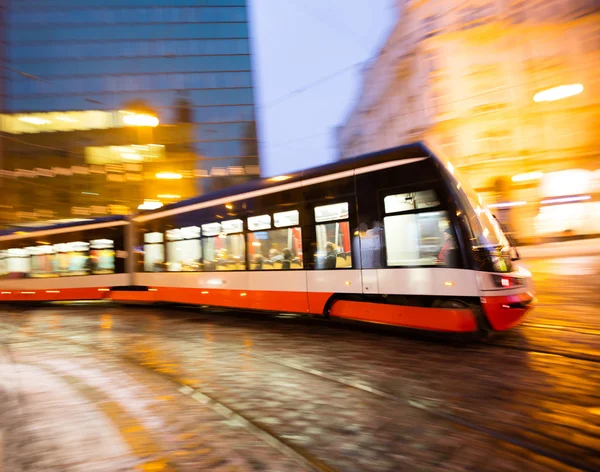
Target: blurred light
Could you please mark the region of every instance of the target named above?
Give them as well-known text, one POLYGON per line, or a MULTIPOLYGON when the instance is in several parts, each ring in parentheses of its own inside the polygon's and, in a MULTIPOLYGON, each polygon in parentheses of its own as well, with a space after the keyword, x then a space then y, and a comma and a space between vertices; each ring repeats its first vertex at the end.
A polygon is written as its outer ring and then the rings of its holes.
POLYGON ((48 120, 37 117, 21 117, 20 116, 19 121, 36 125, 37 125, 47 124, 52 123, 48 120))
POLYGON ((202 290, 201 294, 205 295, 210 293, 207 291, 203 291, 202 290))
POLYGON ((291 178, 291 176, 285 175, 279 175, 281 176, 276 176, 268 179, 266 180, 273 182, 279 182, 287 180, 291 178))
POLYGON ((123 159, 131 160, 136 161, 141 161, 144 159, 139 154, 135 153, 127 152, 125 152, 120 154, 123 159))
POLYGON ((345 285, 350 286, 351 285, 351 281, 345 281, 345 285))
POLYGON ((210 285, 221 285, 223 284, 223 280, 219 279, 210 279, 206 282, 210 285))
POLYGON ((42 241, 36 241, 37 244, 44 245, 48 245, 52 244, 50 242, 42 241))
POLYGON ((80 192, 85 195, 90 195, 99 196, 99 193, 91 192, 80 192))
POLYGON ((181 195, 171 194, 161 194, 157 195, 157 198, 168 199, 177 199, 181 198, 181 195))
POLYGON ((568 197, 552 199, 542 200, 541 203, 543 205, 545 204, 564 203, 578 202, 581 201, 589 200, 593 197, 589 196, 582 196, 568 197))
POLYGON ((154 116, 143 114, 128 113, 123 117, 123 121, 126 125, 135 126, 145 126, 154 127, 158 126, 159 122, 158 118, 154 116))
POLYGON ((247 293, 243 292, 245 293, 241 293, 240 296, 243 297, 247 296, 247 293))
POLYGON ((158 144, 150 144, 147 146, 154 147, 160 147, 164 148, 164 145, 158 144))
POLYGON ((34 294, 37 292, 31 291, 22 291, 21 294, 34 294))
POLYGON ((521 182, 533 180, 538 180, 542 178, 544 174, 542 173, 544 172, 533 172, 520 174, 513 176, 511 180, 514 182, 521 182))
POLYGON ((507 278, 502 278, 501 281, 501 285, 504 287, 510 287, 510 280, 507 278))
POLYGON ((16 235, 23 235, 28 233, 24 231, 23 231, 17 231, 13 233, 16 235))
POLYGON ((169 172, 161 172, 156 174, 156 178, 160 179, 164 179, 177 180, 182 178, 182 174, 169 172))
POLYGON ((525 205, 528 203, 525 201, 516 201, 514 202, 509 202, 493 204, 488 205, 489 208, 498 208, 502 209, 503 208, 507 208, 525 205))
POLYGON ((446 286, 454 286, 454 283, 449 281, 447 281, 443 284, 446 286))
POLYGON ((4 291, 0 293, 4 295, 5 294, 10 294, 13 292, 8 291, 4 291))
POLYGON ((60 291, 58 290, 46 290, 46 293, 60 293, 60 291))
POLYGON ((111 290, 108 288, 99 288, 98 291, 101 292, 107 292, 111 290))
POLYGON ((454 167, 449 161, 447 164, 447 167, 449 171, 453 176, 455 171, 454 168, 454 167))
POLYGON ((138 206, 138 210, 152 210, 157 209, 162 207, 163 205, 161 202, 157 201, 146 201, 138 206))
POLYGON ((584 89, 583 84, 571 84, 569 85, 563 85, 545 90, 537 93, 533 98, 535 102, 554 101, 573 96, 581 93, 584 89))
POLYGON ((149 288, 148 291, 150 291, 155 292, 159 290, 155 288, 154 288, 149 288))
POLYGON ((58 120, 65 122, 73 123, 78 122, 78 120, 67 116, 66 115, 62 115, 57 117, 58 120))
POLYGON ((226 204, 225 207, 230 210, 233 209, 233 205, 231 204, 226 204))
POLYGON ((261 243, 257 241, 253 241, 252 244, 252 246, 256 247, 260 247, 261 245, 261 243))

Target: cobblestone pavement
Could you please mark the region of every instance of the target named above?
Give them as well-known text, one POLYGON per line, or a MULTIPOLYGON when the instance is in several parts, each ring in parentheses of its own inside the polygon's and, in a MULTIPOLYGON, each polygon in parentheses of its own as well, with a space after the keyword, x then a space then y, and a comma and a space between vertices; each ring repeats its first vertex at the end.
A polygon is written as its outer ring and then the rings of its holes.
POLYGON ((56 306, 33 309, 5 308, 0 317, 0 415, 4 441, 0 451, 6 471, 118 471, 122 470, 263 471, 327 470, 332 471, 543 471, 600 470, 600 342, 600 257, 531 261, 526 263, 535 275, 540 303, 524 326, 485 343, 466 345, 362 326, 345 326, 299 317, 231 314, 220 310, 133 308, 106 306, 56 306))

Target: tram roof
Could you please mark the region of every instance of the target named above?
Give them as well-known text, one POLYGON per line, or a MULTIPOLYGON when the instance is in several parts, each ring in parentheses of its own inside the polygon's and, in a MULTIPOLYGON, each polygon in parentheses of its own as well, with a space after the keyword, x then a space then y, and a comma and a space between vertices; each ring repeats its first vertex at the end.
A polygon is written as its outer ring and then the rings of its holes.
POLYGON ((0 236, 5 236, 15 234, 29 233, 66 228, 91 225, 125 220, 128 217, 124 215, 112 215, 104 217, 79 219, 77 220, 62 220, 42 222, 29 225, 16 225, 10 229, 0 231, 0 236))
POLYGON ((433 156, 433 152, 422 141, 383 150, 354 157, 285 175, 285 181, 274 181, 273 177, 254 180, 249 182, 173 203, 154 210, 144 211, 142 215, 151 215, 191 205, 229 197, 233 197, 240 194, 274 187, 312 178, 320 177, 357 168, 389 161, 402 160, 433 156))

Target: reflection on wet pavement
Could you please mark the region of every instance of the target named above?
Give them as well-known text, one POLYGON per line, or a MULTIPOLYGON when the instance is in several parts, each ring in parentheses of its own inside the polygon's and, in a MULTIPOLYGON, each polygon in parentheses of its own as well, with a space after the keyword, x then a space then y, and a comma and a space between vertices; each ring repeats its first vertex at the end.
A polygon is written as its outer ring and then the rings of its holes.
POLYGON ((599 345, 600 259, 578 258, 567 263, 557 260, 528 261, 527 266, 535 274, 540 303, 524 326, 487 343, 462 346, 368 328, 349 327, 298 317, 282 318, 206 311, 102 306, 52 307, 24 310, 7 308, 1 318, 0 381, 0 419, 5 426, 5 470, 149 470, 282 471, 307 470, 360 471, 432 470, 471 471, 600 470, 600 396, 599 345))

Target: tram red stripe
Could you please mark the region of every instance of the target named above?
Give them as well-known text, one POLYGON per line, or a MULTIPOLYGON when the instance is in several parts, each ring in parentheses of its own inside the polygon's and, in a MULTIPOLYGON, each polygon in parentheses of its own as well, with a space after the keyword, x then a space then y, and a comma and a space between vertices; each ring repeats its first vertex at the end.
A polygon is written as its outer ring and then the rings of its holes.
POLYGON ((478 330, 473 311, 465 309, 426 308, 351 301, 339 300, 334 303, 330 311, 330 315, 352 319, 429 330, 455 332, 470 332, 478 330))
POLYGON ((107 288, 101 287, 88 287, 84 288, 71 288, 32 290, 20 289, 22 290, 13 290, 9 289, 0 291, 0 301, 56 301, 79 300, 98 300, 108 298, 110 294, 107 288))

